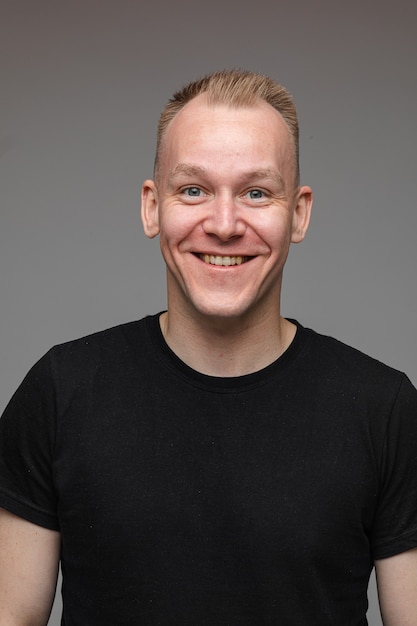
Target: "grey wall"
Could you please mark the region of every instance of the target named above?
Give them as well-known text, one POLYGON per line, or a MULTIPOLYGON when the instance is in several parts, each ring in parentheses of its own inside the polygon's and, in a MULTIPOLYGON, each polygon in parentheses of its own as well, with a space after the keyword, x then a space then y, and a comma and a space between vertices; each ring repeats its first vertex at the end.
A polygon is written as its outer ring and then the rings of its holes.
MULTIPOLYGON (((237 66, 267 73, 287 85, 297 100, 301 126, 302 180, 316 191, 312 228, 305 242, 291 251, 284 283, 283 312, 320 331, 331 334, 407 372, 417 384, 416 315, 417 224, 415 198, 417 127, 415 120, 417 88, 416 4, 411 0, 384 1, 278 0, 213 0, 204 4, 188 1, 74 0, 70 2, 2 0, 0 22, 1 106, 0 129, 0 351, 0 403, 3 407, 30 365, 53 344, 162 309, 165 303, 164 273, 157 242, 144 239, 139 220, 139 193, 142 180, 151 175, 157 117, 169 94, 185 82, 211 70, 237 66)), ((373 589, 369 617, 371 626, 380 624, 373 589)), ((50 623, 58 625, 59 599, 50 623)))

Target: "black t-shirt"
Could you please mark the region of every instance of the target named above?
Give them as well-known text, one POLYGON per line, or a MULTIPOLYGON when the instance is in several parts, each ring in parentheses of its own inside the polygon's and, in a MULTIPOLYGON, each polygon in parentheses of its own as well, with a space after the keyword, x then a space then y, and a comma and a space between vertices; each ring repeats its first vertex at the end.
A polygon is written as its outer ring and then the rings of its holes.
POLYGON ((10 402, 0 423, 0 505, 32 522, 62 532, 63 622, 66 626, 205 625, 357 626, 366 624, 367 586, 374 559, 384 558, 417 546, 417 392, 403 375, 353 349, 299 326, 293 343, 277 361, 259 372, 236 378, 211 377, 196 372, 179 360, 165 344, 156 315, 55 347, 34 366, 10 402))

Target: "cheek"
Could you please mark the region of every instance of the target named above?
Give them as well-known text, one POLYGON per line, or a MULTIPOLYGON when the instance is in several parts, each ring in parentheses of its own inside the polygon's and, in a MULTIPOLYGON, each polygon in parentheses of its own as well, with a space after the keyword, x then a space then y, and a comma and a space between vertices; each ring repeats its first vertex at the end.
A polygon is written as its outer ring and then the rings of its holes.
POLYGON ((160 229, 160 247, 165 260, 174 256, 175 256, 178 251, 181 253, 185 247, 185 243, 187 240, 189 231, 186 224, 177 220, 166 219, 162 221, 160 229))
POLYGON ((292 230, 290 221, 286 219, 278 219, 280 220, 267 221, 259 223, 254 229, 257 234, 268 246, 271 250, 278 251, 284 247, 289 246, 291 239, 292 230))
POLYGON ((161 245, 171 248, 179 247, 180 251, 182 247, 187 246, 187 242, 198 238, 198 222, 196 219, 196 215, 191 212, 176 211, 174 208, 164 213, 160 222, 160 235, 161 245))

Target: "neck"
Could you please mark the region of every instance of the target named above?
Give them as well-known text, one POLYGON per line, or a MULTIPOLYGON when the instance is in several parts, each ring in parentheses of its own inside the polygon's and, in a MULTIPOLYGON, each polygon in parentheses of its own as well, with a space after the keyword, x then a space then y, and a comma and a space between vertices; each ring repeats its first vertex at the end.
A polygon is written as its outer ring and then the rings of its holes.
POLYGON ((161 316, 160 321, 162 332, 167 343, 177 356, 193 369, 208 375, 226 377, 239 376, 255 372, 267 366, 277 359, 289 346, 295 335, 296 327, 275 311, 274 317, 265 316, 262 321, 255 324, 246 319, 208 319, 203 316, 197 320, 180 317, 170 310, 161 316))

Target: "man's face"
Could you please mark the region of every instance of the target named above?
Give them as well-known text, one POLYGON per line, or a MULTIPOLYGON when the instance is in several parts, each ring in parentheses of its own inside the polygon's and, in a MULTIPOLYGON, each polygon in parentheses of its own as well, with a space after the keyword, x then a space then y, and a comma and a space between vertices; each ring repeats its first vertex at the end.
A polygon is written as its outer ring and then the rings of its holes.
POLYGON ((143 188, 142 213, 145 232, 150 238, 160 233, 160 245, 167 266, 168 286, 168 308, 186 315, 199 315, 225 318, 271 314, 276 316, 279 306, 282 272, 291 242, 301 241, 308 225, 311 202, 311 191, 308 187, 295 188, 294 150, 289 131, 281 115, 263 100, 251 107, 231 108, 223 105, 209 106, 203 96, 198 96, 184 107, 167 129, 162 147, 157 181, 145 181, 143 188))

